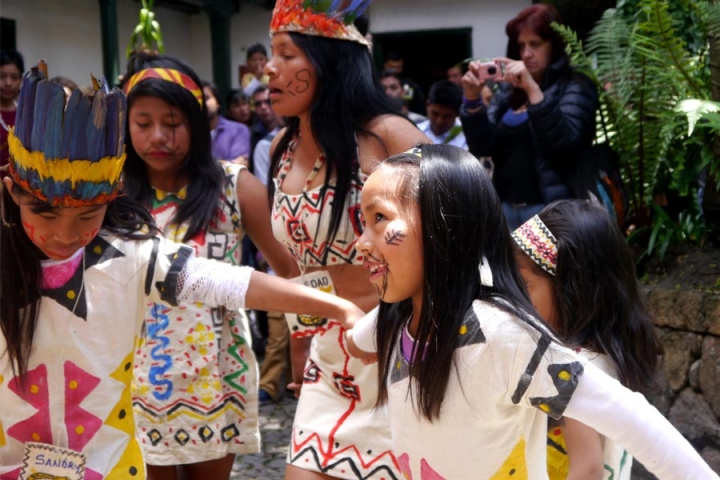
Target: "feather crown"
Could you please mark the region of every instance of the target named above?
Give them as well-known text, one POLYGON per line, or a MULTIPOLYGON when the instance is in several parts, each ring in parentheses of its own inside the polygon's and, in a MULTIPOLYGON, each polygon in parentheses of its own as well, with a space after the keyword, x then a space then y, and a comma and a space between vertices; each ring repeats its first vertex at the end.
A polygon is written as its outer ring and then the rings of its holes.
POLYGON ((125 133, 126 101, 125 93, 116 88, 110 89, 106 81, 92 78, 95 92, 90 98, 77 90, 72 93, 67 101, 63 87, 47 80, 46 70, 40 66, 31 69, 24 77, 18 101, 16 126, 9 133, 10 172, 14 181, 35 197, 53 206, 74 207, 109 203, 117 194, 125 156, 124 137, 125 133))
POLYGON ((369 41, 351 24, 370 6, 371 0, 277 0, 273 13, 270 28, 270 33, 295 32, 313 36, 317 36, 357 42, 370 47, 369 41))

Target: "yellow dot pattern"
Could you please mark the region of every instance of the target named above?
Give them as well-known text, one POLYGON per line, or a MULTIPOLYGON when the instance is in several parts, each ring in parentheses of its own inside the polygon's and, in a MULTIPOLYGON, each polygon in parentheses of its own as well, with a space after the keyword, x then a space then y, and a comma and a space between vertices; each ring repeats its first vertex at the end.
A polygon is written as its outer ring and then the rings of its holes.
POLYGON ((78 387, 78 383, 76 380, 72 380, 68 383, 68 387, 73 390, 77 388, 78 387))
POLYGON ((93 248, 93 252, 98 255, 102 254, 103 251, 101 246, 98 245, 93 248))
POLYGON ((564 381, 566 381, 570 380, 571 376, 570 374, 567 370, 563 370, 558 373, 558 378, 564 381))
POLYGON ((75 427, 75 433, 79 435, 83 434, 85 429, 84 430, 84 426, 80 425, 77 425, 79 426, 75 427))
POLYGON ((34 394, 38 393, 39 391, 39 387, 36 385, 34 384, 30 386, 30 392, 34 394))
POLYGON ((460 335, 464 335, 468 332, 468 328, 467 325, 462 325, 459 330, 460 335))
POLYGON ((75 290, 69 290, 66 295, 68 299, 72 300, 75 299, 76 295, 77 294, 73 291, 75 290))

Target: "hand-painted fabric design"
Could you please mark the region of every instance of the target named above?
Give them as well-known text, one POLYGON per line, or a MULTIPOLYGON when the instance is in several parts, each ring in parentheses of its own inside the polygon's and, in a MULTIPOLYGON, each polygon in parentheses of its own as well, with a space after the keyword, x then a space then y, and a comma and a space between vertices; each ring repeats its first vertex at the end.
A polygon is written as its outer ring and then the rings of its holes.
MULTIPOLYGON (((306 470, 321 472, 341 479, 398 479, 403 477, 390 447, 390 434, 385 410, 375 410, 377 394, 377 366, 365 366, 347 352, 343 330, 338 322, 328 322, 321 325, 292 328, 293 336, 302 336, 313 329, 310 358, 306 367, 303 389, 296 411, 288 460, 293 465, 306 470)), ((293 139, 280 162, 273 207, 272 224, 275 237, 290 249, 301 269, 341 264, 361 264, 362 258, 354 249, 356 239, 360 232, 359 212, 361 189, 367 177, 359 171, 345 200, 345 214, 335 240, 328 242, 331 203, 335 198, 335 189, 332 183, 325 193, 320 188, 307 190, 322 166, 323 158, 318 158, 301 195, 289 195, 281 192, 282 182, 290 169, 297 139, 293 139)))
POLYGON ((278 175, 275 179, 275 194, 272 211, 273 233, 278 240, 288 247, 301 268, 319 266, 346 264, 362 265, 363 256, 354 249, 357 239, 362 232, 360 217, 360 193, 367 178, 358 168, 345 201, 345 211, 335 238, 330 241, 327 234, 330 225, 331 209, 336 193, 333 179, 324 193, 321 186, 310 190, 309 187, 324 164, 324 156, 319 157, 307 179, 302 193, 297 195, 286 194, 282 190, 282 184, 291 167, 293 156, 298 139, 292 140, 279 163, 278 175))
POLYGON ((552 275, 555 275, 557 266, 557 258, 558 246, 556 238, 537 215, 536 215, 529 220, 513 232, 512 237, 520 248, 525 253, 539 266, 544 270, 552 275))
POLYGON ((357 42, 369 46, 369 42, 352 24, 357 17, 361 15, 370 4, 372 0, 355 0, 348 2, 337 0, 277 0, 271 21, 270 28, 271 35, 282 32, 297 32, 307 35, 324 37, 357 42))
POLYGON ((133 88, 139 83, 144 80, 152 78, 164 80, 178 85, 188 90, 202 106, 204 102, 204 97, 203 90, 187 75, 177 70, 165 68, 148 68, 135 73, 128 81, 125 85, 125 93, 129 95, 133 88))
POLYGON ((124 93, 115 87, 112 92, 104 81, 100 83, 93 97, 86 96, 78 90, 74 91, 66 103, 65 91, 61 85, 48 81, 42 69, 35 67, 25 75, 19 96, 16 126, 9 131, 10 173, 14 181, 33 196, 53 206, 76 207, 109 203, 117 194, 120 177, 125 159, 124 144, 126 101, 124 93))
MULTIPOLYGON (((160 299, 156 288, 145 290, 145 286, 173 280, 167 277, 171 263, 167 258, 177 253, 177 247, 161 240, 127 241, 102 232, 84 249, 85 269, 79 262, 65 284, 41 290, 40 314, 27 373, 22 379, 15 376, 5 355, 0 360, 0 479, 17 478, 22 462, 25 442, 39 442, 80 451, 87 459, 85 478, 91 480, 130 478, 144 479, 144 468, 141 451, 136 441, 130 392, 133 346, 142 326, 142 319, 148 299, 160 299), (77 275, 93 288, 85 288, 83 310, 69 308, 56 293, 70 291, 68 285, 75 283, 77 275), (124 315, 117 316, 118 306, 125 308, 124 315)), ((51 270, 63 262, 44 262, 51 270)), ((5 351, 4 337, 0 336, 0 350, 5 351)), ((75 263, 72 257, 65 262, 75 263)))
MULTIPOLYGON (((565 410, 560 400, 568 402, 574 388, 573 383, 582 368, 582 359, 550 340, 544 329, 522 321, 485 302, 477 300, 466 315, 459 329, 451 372, 440 418, 428 423, 416 408, 408 405, 408 398, 415 398, 414 380, 408 376, 408 365, 400 351, 400 339, 396 345, 392 359, 395 368, 390 372, 388 397, 389 419, 393 441, 393 450, 404 453, 399 459, 405 478, 467 480, 481 478, 510 480, 520 478, 533 480, 546 478, 546 439, 547 417, 538 407, 542 404, 550 405, 553 411, 565 410)), ((432 340, 427 350, 428 361, 432 361, 432 340)))
MULTIPOLYGON (((138 427, 138 439, 148 463, 155 465, 170 465, 222 458, 228 454, 252 453, 259 450, 259 433, 257 421, 257 367, 254 355, 248 343, 249 328, 245 311, 233 312, 200 304, 184 307, 169 308, 160 304, 151 304, 147 306, 145 335, 136 347, 133 389, 133 405, 138 427)), ((225 177, 225 187, 210 228, 184 243, 195 250, 197 256, 213 259, 239 266, 243 233, 237 194, 237 179, 244 167, 222 161, 225 177)), ((151 213, 164 236, 178 242, 183 241, 189 225, 173 223, 175 216, 186 197, 187 188, 174 193, 155 190, 151 213)))
MULTIPOLYGON (((550 419, 548 423, 547 442, 548 476, 550 480, 563 480, 567 478, 569 469, 569 463, 563 431, 562 421, 550 419)), ((630 480, 633 458, 623 447, 617 444, 607 437, 603 437, 603 457, 604 465, 603 480, 630 480)), ((617 379, 617 370, 610 357, 584 349, 578 349, 580 355, 612 377, 617 379)))

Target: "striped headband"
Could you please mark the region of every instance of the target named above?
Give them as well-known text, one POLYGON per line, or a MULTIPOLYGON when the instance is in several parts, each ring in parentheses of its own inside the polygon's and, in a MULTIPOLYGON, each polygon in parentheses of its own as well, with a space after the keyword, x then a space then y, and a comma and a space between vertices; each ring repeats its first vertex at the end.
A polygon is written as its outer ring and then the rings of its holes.
POLYGON ((557 241, 552 233, 536 214, 512 233, 513 238, 523 252, 527 254, 535 263, 548 273, 552 275, 556 274, 558 248, 557 241))
POLYGON ((125 86, 125 92, 128 96, 130 91, 140 82, 146 79, 155 78, 167 81, 182 86, 193 94, 202 107, 204 100, 203 90, 187 75, 175 69, 161 68, 149 68, 140 71, 133 75, 128 81, 125 86))

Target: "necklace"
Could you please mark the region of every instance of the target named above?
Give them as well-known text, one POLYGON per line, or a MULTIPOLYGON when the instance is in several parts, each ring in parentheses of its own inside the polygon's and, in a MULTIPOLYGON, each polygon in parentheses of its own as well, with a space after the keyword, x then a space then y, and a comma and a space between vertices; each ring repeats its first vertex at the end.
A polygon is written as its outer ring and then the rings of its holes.
MULTIPOLYGON (((9 127, 2 116, 1 112, 0 115, 0 125, 5 131, 9 133, 9 127)), ((16 108, 18 104, 17 101, 13 101, 14 105, 16 108)))

